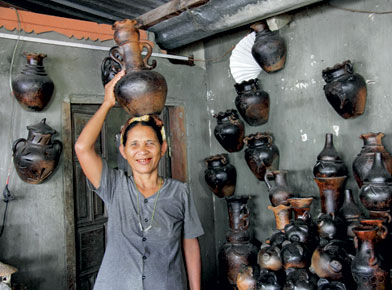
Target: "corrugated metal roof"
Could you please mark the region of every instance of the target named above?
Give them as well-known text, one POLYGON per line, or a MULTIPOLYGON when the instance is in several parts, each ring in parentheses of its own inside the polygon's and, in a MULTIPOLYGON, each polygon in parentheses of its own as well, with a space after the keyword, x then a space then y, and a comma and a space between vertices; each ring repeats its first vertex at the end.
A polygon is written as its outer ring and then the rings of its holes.
POLYGON ((38 13, 64 17, 82 20, 92 21, 97 23, 112 24, 117 20, 128 19, 134 19, 141 15, 171 1, 169 0, 0 0, 0 6, 20 8, 20 9, 38 13))

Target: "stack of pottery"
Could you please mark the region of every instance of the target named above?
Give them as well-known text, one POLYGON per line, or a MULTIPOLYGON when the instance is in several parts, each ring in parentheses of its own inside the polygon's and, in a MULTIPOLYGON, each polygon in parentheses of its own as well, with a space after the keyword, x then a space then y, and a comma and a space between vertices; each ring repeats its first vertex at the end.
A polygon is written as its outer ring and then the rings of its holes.
POLYGON ((236 110, 233 109, 213 115, 217 120, 217 124, 214 130, 214 134, 216 138, 223 148, 229 152, 237 152, 243 149, 244 143, 243 141, 244 137, 244 124, 239 118, 238 114, 236 110))
POLYGON ((344 187, 344 183, 347 177, 347 170, 340 156, 336 150, 333 143, 333 136, 331 133, 327 133, 325 139, 325 145, 323 149, 319 154, 317 158, 317 161, 313 169, 314 179, 319 188, 321 200, 321 211, 324 213, 335 213, 341 204, 341 191, 344 187))

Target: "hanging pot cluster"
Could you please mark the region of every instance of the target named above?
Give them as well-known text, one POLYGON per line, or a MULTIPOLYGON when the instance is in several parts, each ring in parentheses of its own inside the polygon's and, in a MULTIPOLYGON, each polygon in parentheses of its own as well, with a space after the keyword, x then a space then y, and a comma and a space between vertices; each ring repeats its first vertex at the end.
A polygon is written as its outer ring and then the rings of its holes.
POLYGON ((62 143, 58 140, 54 140, 52 143, 52 136, 57 132, 46 124, 46 120, 44 117, 39 124, 27 126, 28 132, 27 140, 23 138, 18 139, 14 141, 12 149, 14 158, 13 159, 15 168, 17 173, 22 180, 28 183, 34 184, 38 184, 42 183, 52 175, 57 166, 62 149, 62 143))
POLYGON ((115 22, 113 26, 114 31, 114 40, 118 44, 110 49, 109 56, 103 60, 101 74, 104 85, 113 77, 119 68, 124 69, 126 73, 116 84, 114 90, 115 96, 117 100, 126 111, 132 116, 139 116, 149 114, 159 114, 162 110, 165 104, 167 92, 167 86, 165 78, 159 73, 151 70, 156 66, 156 62, 148 63, 150 57, 152 53, 152 48, 149 43, 140 41, 140 36, 136 20, 125 19, 125 20, 115 22), (144 49, 147 49, 147 54, 143 59, 140 52, 144 49))
POLYGON ((54 89, 54 85, 52 81, 48 76, 43 65, 43 59, 48 55, 40 53, 23 53, 27 60, 27 63, 21 73, 12 80, 12 88, 14 96, 22 107, 23 108, 29 111, 42 111, 48 104, 52 96, 54 89))
POLYGON ((339 115, 345 119, 355 118, 356 117, 363 114, 365 109, 367 94, 366 82, 362 76, 353 72, 353 66, 350 60, 348 60, 340 64, 337 64, 331 68, 329 67, 322 71, 322 76, 326 83, 324 87, 324 91, 328 101, 339 115))

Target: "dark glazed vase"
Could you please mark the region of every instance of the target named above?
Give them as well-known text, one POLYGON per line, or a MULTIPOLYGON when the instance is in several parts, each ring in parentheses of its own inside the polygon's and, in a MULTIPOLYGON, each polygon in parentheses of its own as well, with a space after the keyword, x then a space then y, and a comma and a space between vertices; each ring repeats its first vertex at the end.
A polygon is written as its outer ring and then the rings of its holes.
POLYGON ((377 226, 363 225, 352 229, 355 235, 355 245, 357 252, 351 264, 351 268, 352 274, 357 285, 357 290, 381 290, 390 289, 390 284, 389 271, 385 266, 383 259, 379 254, 376 245, 378 230, 377 226))
POLYGON ((39 124, 27 126, 28 131, 29 131, 27 140, 23 138, 18 139, 14 141, 13 146, 14 165, 17 173, 22 180, 31 184, 38 184, 42 183, 51 176, 57 166, 62 149, 62 143, 57 140, 52 141, 52 136, 57 132, 46 124, 46 120, 44 117, 39 124))
POLYGON ((47 75, 43 63, 43 59, 48 56, 46 54, 28 53, 24 53, 27 59, 27 64, 20 74, 15 77, 12 81, 12 88, 14 96, 24 109, 31 111, 42 111, 49 102, 54 90, 54 85, 51 79, 47 75))
POLYGON ((275 171, 266 171, 264 178, 264 180, 268 188, 269 192, 269 198, 273 206, 279 206, 277 205, 282 204, 289 205, 288 199, 294 196, 293 195, 292 191, 288 185, 286 180, 286 176, 288 172, 287 170, 277 170, 275 171), (269 181, 270 177, 276 182, 273 186, 269 181))
POLYGON ((225 112, 221 112, 213 116, 217 119, 217 124, 214 130, 214 134, 216 138, 223 148, 229 152, 238 152, 243 148, 244 144, 243 139, 245 134, 244 131, 244 123, 239 119, 238 114, 236 110, 228 110, 225 112))
POLYGON ((264 124, 268 121, 269 115, 269 108, 270 102, 268 93, 264 91, 260 88, 258 82, 257 78, 235 84, 235 88, 237 93, 237 96, 235 100, 235 105, 243 119, 251 126, 256 126, 264 124))
POLYGON ((285 42, 283 38, 282 38, 277 31, 271 32, 265 20, 251 25, 251 27, 256 33, 255 43, 252 48, 252 54, 256 61, 261 67, 265 71, 268 73, 275 72, 283 69, 285 64, 287 51, 285 42))
POLYGON ((116 99, 131 116, 139 116, 147 114, 159 114, 162 110, 165 104, 167 92, 167 86, 165 78, 159 73, 151 70, 156 66, 156 61, 153 61, 151 65, 147 63, 152 53, 152 48, 148 42, 141 42, 136 20, 125 19, 121 21, 116 21, 113 26, 114 31, 114 39, 118 46, 112 47, 109 53, 110 57, 103 60, 102 67, 102 79, 106 82, 113 76, 118 67, 125 69, 126 73, 117 83, 114 89, 116 99), (147 49, 147 54, 143 59, 141 56, 142 49, 147 49))
POLYGON ((230 163, 229 158, 227 154, 218 154, 205 159, 205 161, 207 168, 205 171, 205 179, 208 185, 212 191, 215 195, 221 198, 226 196, 227 197, 233 195, 235 191, 237 177, 237 173, 235 167, 230 163))
POLYGON ((331 213, 336 214, 342 203, 341 191, 344 187, 345 179, 346 181, 347 176, 342 176, 340 177, 331 177, 325 178, 315 177, 314 179, 319 189, 321 200, 321 213, 331 213))
POLYGON ((360 207, 355 203, 352 192, 350 189, 346 189, 345 191, 344 189, 344 200, 342 205, 338 212, 339 216, 341 216, 345 221, 347 225, 347 235, 349 239, 353 239, 354 237, 354 233, 352 232, 352 228, 358 225, 363 213, 360 207))
POLYGON ((374 153, 381 152, 382 154, 384 165, 390 174, 392 174, 392 157, 390 153, 386 151, 386 150, 382 143, 382 139, 384 136, 384 134, 380 132, 378 133, 374 133, 370 132, 372 133, 363 134, 359 137, 364 140, 364 144, 360 152, 355 159, 353 163, 353 171, 355 179, 360 189, 362 187, 364 179, 365 179, 373 164, 374 160, 374 153))
POLYGON ((327 133, 325 137, 325 144, 323 149, 317 157, 317 161, 313 169, 313 173, 315 177, 328 177, 347 176, 347 169, 342 160, 340 156, 336 150, 333 143, 333 136, 331 133, 327 133))
POLYGON ((221 246, 218 257, 219 259, 221 283, 227 286, 235 287, 239 271, 242 264, 247 265, 256 265, 258 248, 250 242, 250 238, 248 230, 249 224, 249 215, 250 215, 247 204, 249 197, 245 196, 234 196, 226 198, 228 208, 230 229, 227 231, 226 238, 227 242, 221 246))
POLYGON ((244 142, 248 147, 245 151, 245 159, 250 169, 257 178, 262 181, 264 180, 264 177, 267 170, 273 171, 279 169, 279 151, 277 147, 272 143, 273 141, 272 136, 268 133, 256 133, 244 138, 244 142))
POLYGON ((392 200, 392 178, 388 171, 385 169, 384 164, 382 160, 382 153, 376 152, 374 162, 372 167, 368 173, 365 179, 359 195, 361 202, 364 206, 364 207, 370 211, 390 211, 391 204, 392 200))
POLYGON ((357 73, 353 73, 353 65, 349 59, 341 64, 337 64, 331 68, 327 68, 322 71, 322 76, 327 84, 324 87, 324 91, 328 101, 339 115, 345 119, 354 118, 364 113, 366 103, 367 93, 366 83, 363 77, 357 73))

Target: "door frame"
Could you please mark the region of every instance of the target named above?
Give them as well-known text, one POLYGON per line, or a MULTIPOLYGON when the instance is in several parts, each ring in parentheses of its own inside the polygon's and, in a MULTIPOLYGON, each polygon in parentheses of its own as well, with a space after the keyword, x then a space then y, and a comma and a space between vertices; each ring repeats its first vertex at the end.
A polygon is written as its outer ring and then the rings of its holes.
MULTIPOLYGON (((63 190, 64 212, 64 218, 66 254, 65 260, 66 264, 66 284, 68 290, 77 290, 76 281, 76 255, 75 232, 74 192, 73 187, 73 171, 72 156, 73 152, 72 133, 71 108, 72 104, 101 105, 104 99, 102 95, 98 96, 92 95, 74 95, 64 99, 62 106, 62 131, 63 153, 63 190)), ((169 150, 169 155, 171 158, 171 170, 172 178, 185 182, 188 181, 187 151, 186 134, 185 113, 184 104, 166 102, 169 114, 170 136, 168 136, 169 150)))

